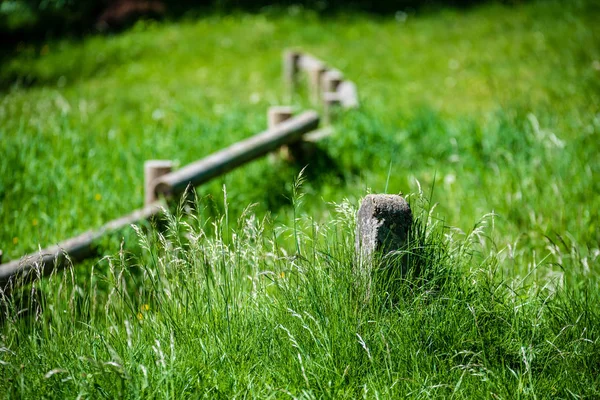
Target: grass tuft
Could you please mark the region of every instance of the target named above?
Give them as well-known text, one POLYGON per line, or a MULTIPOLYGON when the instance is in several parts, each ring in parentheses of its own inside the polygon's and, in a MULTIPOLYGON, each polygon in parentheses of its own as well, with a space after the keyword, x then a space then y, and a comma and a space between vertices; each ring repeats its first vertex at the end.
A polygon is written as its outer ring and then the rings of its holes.
POLYGON ((83 282, 75 279, 72 268, 34 285, 26 297, 1 298, 4 320, 0 345, 2 389, 9 397, 33 397, 41 393, 51 397, 77 396, 178 397, 204 394, 212 397, 253 396, 334 397, 383 396, 387 397, 514 396, 561 397, 573 393, 591 397, 599 395, 596 374, 600 315, 593 306, 598 284, 596 278, 585 285, 537 286, 502 276, 498 256, 489 237, 493 228, 493 216, 487 216, 466 236, 450 229, 432 215, 429 199, 414 194, 410 197, 416 217, 409 245, 400 252, 409 269, 391 268, 389 262, 375 262, 371 294, 365 302, 366 287, 355 273, 354 223, 355 207, 348 202, 335 205, 334 218, 325 225, 299 214, 293 227, 280 226, 247 210, 234 228, 228 228, 225 215, 211 222, 201 218, 202 201, 196 201, 167 216, 164 231, 136 228, 142 254, 119 253, 100 262, 109 264, 106 273, 96 268, 83 282), (202 229, 210 225, 214 236, 202 229))

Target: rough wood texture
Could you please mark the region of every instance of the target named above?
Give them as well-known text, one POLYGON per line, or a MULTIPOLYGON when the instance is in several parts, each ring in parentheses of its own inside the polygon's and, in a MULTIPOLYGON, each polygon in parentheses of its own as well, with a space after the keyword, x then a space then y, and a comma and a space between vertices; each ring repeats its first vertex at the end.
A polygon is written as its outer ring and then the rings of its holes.
POLYGON ((162 176, 171 172, 173 164, 171 160, 149 160, 144 163, 144 186, 145 190, 144 195, 145 196, 144 205, 148 205, 158 200, 155 189, 157 179, 162 176))
POLYGON ((374 253, 378 252, 384 255, 392 251, 398 250, 406 243, 413 220, 411 210, 408 204, 404 198, 398 195, 376 194, 371 194, 364 198, 358 211, 356 241, 357 252, 362 256, 368 258, 372 257, 374 253))
POLYGON ((172 195, 184 192, 189 185, 197 186, 225 173, 238 166, 253 160, 270 152, 285 144, 290 144, 300 140, 302 135, 315 129, 319 123, 319 115, 314 111, 306 111, 300 115, 283 122, 273 128, 231 146, 194 163, 188 165, 179 170, 159 178, 156 190, 161 194, 172 195))
POLYGON ((383 261, 382 266, 401 268, 404 273, 403 255, 398 257, 392 256, 394 251, 399 250, 406 244, 413 220, 411 210, 405 199, 398 195, 376 194, 365 196, 358 211, 356 234, 356 249, 359 262, 354 265, 354 272, 357 286, 363 290, 365 301, 369 301, 371 294, 371 288, 376 265, 375 260, 383 261))
POLYGON ((80 261, 95 255, 95 242, 106 233, 117 231, 130 225, 149 219, 162 211, 162 203, 156 202, 125 216, 107 223, 98 230, 86 232, 80 235, 19 259, 0 265, 0 289, 9 286, 11 281, 18 279, 34 278, 50 274, 54 270, 63 268, 72 262, 80 261))

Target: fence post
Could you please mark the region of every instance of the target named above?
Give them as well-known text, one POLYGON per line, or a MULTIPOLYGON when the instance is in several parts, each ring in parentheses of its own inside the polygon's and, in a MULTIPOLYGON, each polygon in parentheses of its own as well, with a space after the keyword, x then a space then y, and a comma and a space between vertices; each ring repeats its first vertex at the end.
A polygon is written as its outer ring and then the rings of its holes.
MULTIPOLYGON (((282 122, 291 118, 293 114, 293 109, 289 106, 272 106, 267 110, 268 129, 272 129, 282 122)), ((287 145, 283 145, 276 151, 280 158, 288 160, 292 158, 290 149, 287 145)), ((271 161, 274 161, 274 157, 277 158, 274 154, 269 156, 271 161)))
POLYGON ((413 220, 410 208, 405 199, 398 195, 376 194, 370 194, 363 199, 357 215, 356 246, 358 261, 354 270, 358 284, 364 292, 365 300, 369 299, 371 295, 371 287, 373 279, 374 265, 373 261, 380 259, 385 261, 383 265, 394 268, 402 268, 401 273, 404 273, 403 257, 389 257, 390 253, 400 249, 407 243, 413 220))
POLYGON ((324 93, 329 92, 336 92, 339 86, 343 80, 343 75, 340 71, 335 69, 331 69, 323 73, 322 78, 322 89, 324 93))
POLYGON ((273 106, 268 109, 267 113, 268 123, 268 129, 273 129, 277 125, 282 122, 291 118, 293 114, 293 108, 289 106, 273 106))
POLYGON ((352 108, 356 108, 359 106, 359 102, 356 85, 350 81, 344 81, 340 83, 340 84, 337 90, 340 100, 342 106, 347 109, 352 108))
POLYGON ((408 236, 413 220, 412 213, 409 205, 403 197, 399 195, 379 194, 369 194, 363 200, 359 209, 357 219, 356 248, 359 256, 370 258, 377 252, 385 256, 386 254, 399 249, 406 244, 408 236))
POLYGON ((157 178, 169 173, 172 171, 172 161, 168 160, 149 160, 144 163, 144 205, 148 205, 158 200, 158 198, 155 190, 157 178))
POLYGON ((318 63, 313 64, 308 71, 309 79, 311 94, 311 101, 315 104, 319 102, 321 95, 321 88, 322 78, 323 74, 327 71, 327 67, 324 64, 318 63))
POLYGON ((285 83, 288 98, 289 102, 292 99, 296 89, 297 81, 297 76, 299 69, 299 65, 298 65, 301 55, 300 53, 292 50, 288 50, 283 53, 284 85, 285 83))

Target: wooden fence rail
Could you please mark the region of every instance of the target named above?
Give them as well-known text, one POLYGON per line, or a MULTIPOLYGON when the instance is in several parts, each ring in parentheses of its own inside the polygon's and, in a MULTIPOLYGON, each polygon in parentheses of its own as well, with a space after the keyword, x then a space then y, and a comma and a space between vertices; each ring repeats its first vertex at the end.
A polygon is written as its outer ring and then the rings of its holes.
MULTIPOLYGON (((146 192, 146 201, 157 198, 156 194, 170 196, 181 194, 190 185, 197 186, 226 173, 238 166, 265 155, 281 146, 300 141, 303 135, 315 130, 319 124, 319 115, 314 111, 308 111, 279 123, 260 133, 200 160, 173 172, 169 172, 170 166, 168 162, 162 161, 157 165, 150 163, 146 165, 146 187, 154 188, 155 192, 150 195, 146 192), (157 178, 153 179, 153 174, 158 174, 157 178)), ((78 236, 21 258, 0 265, 0 288, 4 288, 18 278, 33 278, 50 274, 53 270, 63 268, 69 264, 95 256, 95 242, 105 234, 119 230, 132 224, 148 220, 161 212, 163 203, 159 200, 146 205, 145 207, 106 224, 97 230, 89 231, 78 236)))
MULTIPOLYGON (((183 193, 190 185, 198 186, 235 168, 285 146, 296 144, 301 141, 309 143, 317 141, 331 134, 331 128, 317 130, 320 118, 316 111, 307 111, 295 117, 291 117, 291 108, 274 107, 269 114, 269 126, 267 130, 235 144, 171 173, 172 164, 167 160, 154 160, 146 162, 144 170, 145 182, 145 207, 112 221, 99 228, 18 259, 2 264, 2 253, 0 249, 0 289, 9 287, 18 278, 33 278, 46 275, 69 264, 96 256, 95 244, 103 235, 120 230, 132 224, 151 219, 162 211, 164 204, 159 196, 171 197, 183 193)), ((358 98, 356 86, 353 82, 344 79, 343 74, 312 55, 294 51, 285 51, 284 56, 284 79, 291 97, 297 85, 297 74, 302 71, 308 74, 311 97, 314 102, 323 101, 326 121, 330 121, 333 107, 339 105, 345 108, 358 107, 358 98)))
POLYGON ((162 211, 161 202, 157 202, 110 222, 98 229, 86 232, 78 236, 18 259, 0 265, 0 288, 6 287, 12 279, 33 278, 48 275, 54 270, 63 268, 71 262, 81 261, 96 255, 94 243, 106 234, 149 219, 162 211))
POLYGON ((156 187, 157 194, 174 195, 182 193, 190 184, 196 186, 206 182, 215 177, 223 174, 238 166, 265 155, 283 145, 291 144, 300 140, 302 135, 316 129, 319 124, 319 115, 314 111, 307 111, 298 116, 291 118, 272 127, 261 133, 234 144, 229 147, 191 164, 177 171, 164 175, 158 179, 156 187))
POLYGON ((359 107, 359 100, 356 85, 352 81, 345 79, 342 72, 329 66, 321 60, 309 54, 291 50, 286 50, 283 55, 283 61, 284 81, 288 91, 288 97, 291 99, 298 85, 298 73, 303 72, 307 73, 311 99, 315 103, 322 101, 324 105, 325 118, 326 122, 331 121, 334 111, 334 107, 340 106, 346 109, 355 108, 359 107))

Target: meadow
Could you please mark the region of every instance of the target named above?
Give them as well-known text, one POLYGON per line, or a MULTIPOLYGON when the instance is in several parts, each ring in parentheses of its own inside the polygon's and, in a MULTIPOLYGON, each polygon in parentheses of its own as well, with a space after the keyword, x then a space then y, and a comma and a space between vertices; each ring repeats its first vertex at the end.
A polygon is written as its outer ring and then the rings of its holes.
MULTIPOLYGON (((6 261, 100 225, 143 205, 143 162, 148 159, 173 159, 179 167, 265 129, 267 107, 287 103, 281 76, 281 53, 290 46, 304 49, 340 69, 357 84, 362 108, 341 113, 333 125, 334 134, 319 144, 322 152, 305 167, 264 158, 199 188, 188 204, 174 207, 161 232, 148 225, 116 235, 100 244, 106 257, 81 264, 42 281, 18 296, 3 297, 0 336, 0 394, 6 398, 190 397, 397 398, 592 398, 600 396, 599 224, 600 42, 600 6, 593 1, 539 1, 508 5, 489 3, 465 9, 443 9, 378 16, 352 13, 324 16, 296 7, 226 15, 213 14, 162 22, 142 21, 123 33, 21 45, 0 67, 0 245, 6 261), (410 273, 375 270, 372 295, 367 297, 354 272, 354 214, 362 196, 370 192, 407 193, 417 217, 410 245, 402 251, 409 257, 410 273)), ((303 92, 291 101, 298 110, 312 107, 303 92)))

